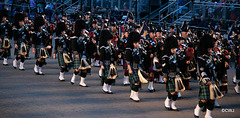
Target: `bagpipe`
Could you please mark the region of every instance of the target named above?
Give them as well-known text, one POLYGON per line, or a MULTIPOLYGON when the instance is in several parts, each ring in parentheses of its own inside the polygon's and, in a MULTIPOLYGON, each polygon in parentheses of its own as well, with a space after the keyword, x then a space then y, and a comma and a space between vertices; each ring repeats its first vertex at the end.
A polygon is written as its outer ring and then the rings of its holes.
POLYGON ((3 42, 3 48, 8 49, 10 46, 10 42, 8 38, 6 37, 4 37, 3 42))
POLYGON ((65 63, 68 64, 72 62, 72 61, 69 55, 65 52, 63 52, 63 58, 65 63))

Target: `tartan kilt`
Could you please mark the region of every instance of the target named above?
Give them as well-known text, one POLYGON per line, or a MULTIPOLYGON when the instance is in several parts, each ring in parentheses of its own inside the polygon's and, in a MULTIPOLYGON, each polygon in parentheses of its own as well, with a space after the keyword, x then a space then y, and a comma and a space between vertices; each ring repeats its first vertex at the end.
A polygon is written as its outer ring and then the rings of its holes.
POLYGON ((132 68, 133 74, 129 74, 129 78, 130 86, 131 90, 138 91, 140 87, 140 84, 138 85, 133 85, 136 83, 140 83, 140 82, 138 74, 138 70, 133 70, 132 68))
POLYGON ((58 59, 58 63, 61 68, 61 66, 65 66, 68 65, 64 62, 63 53, 63 52, 59 52, 57 53, 58 59))
POLYGON ((167 77, 166 86, 166 91, 169 92, 175 92, 175 78, 173 78, 167 77))
POLYGON ((103 76, 103 78, 107 79, 110 67, 110 65, 104 65, 103 76))
POLYGON ((199 95, 199 99, 204 100, 210 100, 210 96, 209 85, 206 85, 202 82, 200 82, 200 86, 199 95))
POLYGON ((74 58, 73 65, 73 69, 79 69, 81 63, 81 59, 79 58, 74 58))
MULTIPOLYGON (((40 48, 36 48, 35 56, 35 60, 36 59, 40 58, 40 48)), ((48 58, 49 56, 49 54, 46 48, 45 48, 47 56, 48 58)))

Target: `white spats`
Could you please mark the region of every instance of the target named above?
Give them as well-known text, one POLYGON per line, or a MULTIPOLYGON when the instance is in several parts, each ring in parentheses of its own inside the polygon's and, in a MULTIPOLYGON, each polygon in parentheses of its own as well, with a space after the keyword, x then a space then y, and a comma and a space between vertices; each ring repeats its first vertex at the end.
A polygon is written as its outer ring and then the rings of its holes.
POLYGON ((7 58, 4 58, 3 65, 8 65, 7 58))
POLYGON ((112 94, 111 87, 111 85, 107 85, 107 89, 109 94, 112 94))
POLYGON ((121 59, 121 67, 123 64, 123 59, 121 59))
POLYGON ((82 77, 81 78, 79 85, 83 87, 87 87, 87 85, 85 83, 85 79, 86 78, 82 77))
POLYGON ((104 81, 103 87, 102 88, 105 93, 109 92, 108 91, 107 85, 108 86, 104 81))
POLYGON ((153 82, 149 82, 148 89, 151 93, 152 92, 156 90, 153 88, 153 82))
POLYGON ((178 110, 176 106, 175 107, 176 101, 173 101, 172 99, 171 106, 172 110, 178 111, 176 110, 178 110))
POLYGON ((164 103, 165 104, 165 108, 170 110, 170 100, 167 96, 166 99, 164 103))
POLYGON ((178 98, 181 98, 182 97, 180 92, 178 92, 178 98))
POLYGON ((216 98, 215 103, 216 104, 214 104, 216 108, 221 108, 221 107, 220 103, 219 105, 216 98))
POLYGON ((13 61, 13 66, 16 70, 17 66, 17 60, 15 58, 13 61))
POLYGON ((62 72, 60 72, 59 80, 61 81, 65 81, 64 77, 64 73, 62 72))
POLYGON ((234 88, 235 91, 238 95, 240 93, 238 84, 236 84, 236 86, 234 88))
POLYGON ((22 62, 20 62, 19 70, 24 70, 24 63, 22 62))
POLYGON ((95 62, 95 66, 97 67, 101 66, 99 64, 99 60, 96 60, 95 62))
POLYGON ((200 113, 200 109, 201 110, 198 104, 197 104, 196 108, 194 110, 194 115, 195 117, 199 117, 200 113))
POLYGON ((164 84, 162 83, 166 83, 163 81, 163 76, 160 75, 159 78, 159 83, 164 84))
POLYGON ((207 109, 206 111, 205 118, 212 118, 211 113, 213 112, 211 110, 207 109))
POLYGON ((76 76, 73 72, 73 75, 71 79, 71 84, 74 84, 75 82, 76 76))
POLYGON ((124 76, 123 81, 124 86, 125 85, 129 85, 130 84, 129 81, 129 76, 124 76))
POLYGON ((43 75, 42 68, 43 67, 39 67, 38 69, 39 73, 38 71, 39 75, 43 75))
POLYGON ((236 83, 237 79, 236 81, 236 75, 234 75, 232 81, 235 85, 236 83))
POLYGON ((138 96, 138 92, 136 92, 132 90, 131 91, 130 99, 131 99, 136 102, 139 102, 140 100, 138 96))
POLYGON ((35 63, 34 69, 34 73, 38 73, 38 67, 35 63))

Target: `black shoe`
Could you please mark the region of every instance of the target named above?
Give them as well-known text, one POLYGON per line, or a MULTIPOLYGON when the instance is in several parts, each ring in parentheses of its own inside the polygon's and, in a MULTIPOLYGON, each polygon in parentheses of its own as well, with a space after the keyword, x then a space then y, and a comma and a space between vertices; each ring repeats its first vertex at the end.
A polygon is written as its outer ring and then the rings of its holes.
POLYGON ((66 80, 63 80, 57 79, 62 82, 66 80))
POLYGON ((84 87, 89 87, 87 85, 85 86, 79 84, 79 86, 84 87))
POLYGON ((75 84, 72 82, 71 82, 70 81, 71 85, 75 84))
POLYGON ((172 111, 179 111, 179 109, 173 109, 171 108, 172 111))
POLYGON ((8 64, 3 64, 3 66, 8 66, 8 64))
POLYGON ((213 106, 216 108, 222 108, 222 106, 213 106))
POLYGON ((108 91, 105 91, 103 90, 104 93, 108 93, 108 91))
POLYGON ((19 69, 20 71, 24 71, 26 69, 19 69))
POLYGON ((199 116, 196 116, 194 113, 194 118, 199 118, 199 116))
POLYGON ((38 75, 44 75, 42 72, 42 74, 38 73, 38 75))
POLYGON ((165 84, 165 82, 159 82, 157 83, 164 84, 165 84))
POLYGON ((172 109, 170 107, 166 107, 165 105, 165 108, 169 111, 172 109))
POLYGON ((131 84, 124 84, 124 86, 129 86, 131 84))
POLYGON ((151 93, 156 91, 155 90, 155 89, 152 90, 148 89, 150 93, 151 91, 151 93))
POLYGON ((176 99, 180 100, 184 98, 183 97, 179 97, 176 99))
POLYGON ((18 67, 13 67, 15 69, 18 67))

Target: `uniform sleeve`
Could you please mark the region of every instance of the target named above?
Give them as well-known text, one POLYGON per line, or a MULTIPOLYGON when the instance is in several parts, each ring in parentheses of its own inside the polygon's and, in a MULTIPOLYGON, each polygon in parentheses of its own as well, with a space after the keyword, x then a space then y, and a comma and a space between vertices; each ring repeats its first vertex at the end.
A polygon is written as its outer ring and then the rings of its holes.
POLYGON ((103 64, 105 53, 105 49, 106 48, 102 47, 100 49, 100 65, 104 65, 103 64))
POLYGON ((18 38, 17 39, 18 35, 17 28, 13 28, 12 31, 13 32, 14 44, 17 44, 18 38))
POLYGON ((57 51, 59 44, 59 38, 55 38, 55 47, 54 50, 55 48, 54 53, 55 55, 57 53, 57 51))
POLYGON ((162 58, 162 71, 165 78, 169 72, 169 65, 168 61, 169 63, 169 58, 165 56, 165 57, 162 58))

